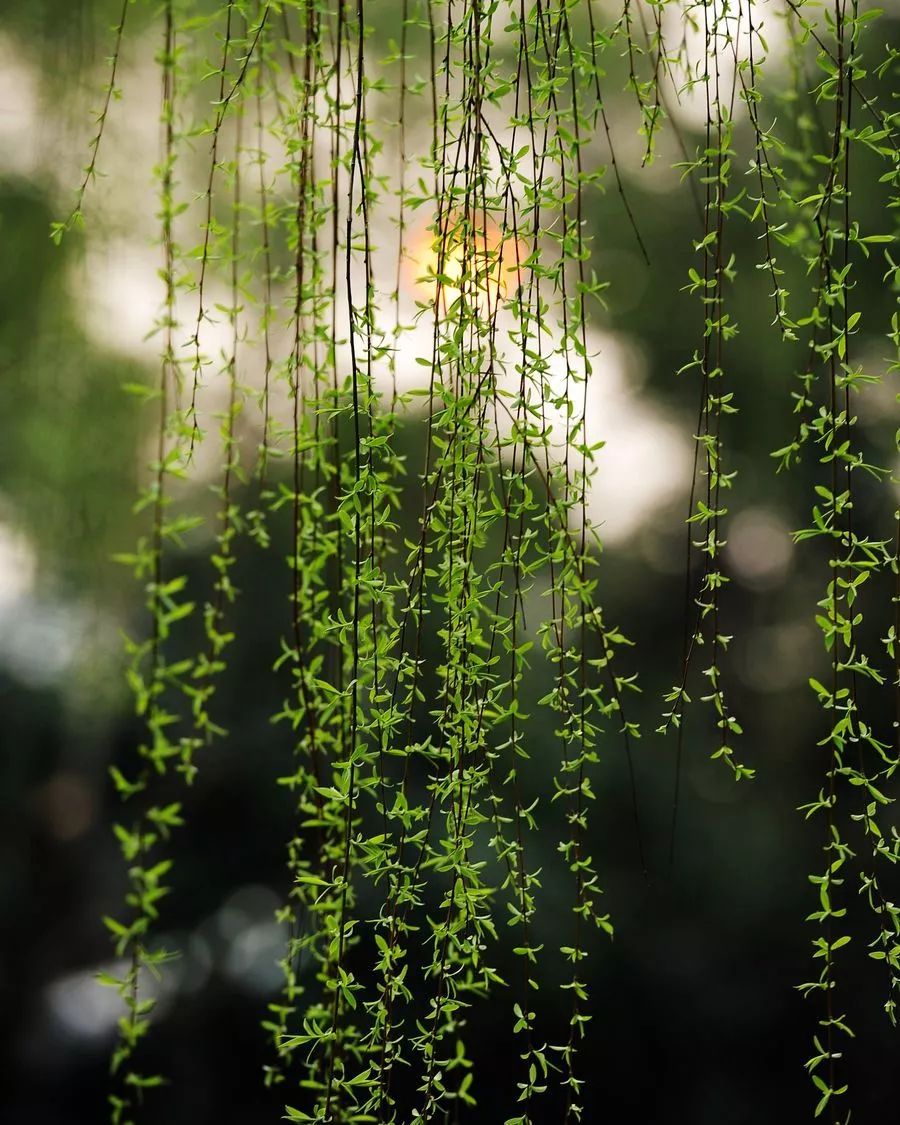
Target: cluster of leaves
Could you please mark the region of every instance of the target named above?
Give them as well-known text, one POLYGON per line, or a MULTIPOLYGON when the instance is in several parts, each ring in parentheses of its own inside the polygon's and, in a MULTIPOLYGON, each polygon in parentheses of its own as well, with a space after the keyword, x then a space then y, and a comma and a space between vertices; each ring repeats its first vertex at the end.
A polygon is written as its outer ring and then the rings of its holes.
MULTIPOLYGON (((900 974, 900 910, 885 894, 884 877, 900 860, 900 832, 890 821, 889 785, 900 764, 900 729, 895 716, 891 732, 883 730, 884 710, 880 688, 897 683, 896 622, 882 639, 886 663, 873 653, 864 612, 874 613, 877 630, 884 628, 885 590, 896 608, 897 538, 885 522, 866 529, 860 516, 867 485, 890 488, 892 465, 879 464, 858 427, 859 396, 883 383, 878 367, 856 355, 853 338, 859 334, 864 310, 853 306, 857 275, 875 255, 885 258, 884 282, 897 293, 897 271, 888 247, 896 241, 895 230, 866 229, 852 206, 851 172, 882 170, 877 177, 887 193, 879 220, 897 213, 898 153, 895 115, 885 111, 870 83, 864 46, 878 10, 861 11, 858 4, 839 3, 826 12, 821 26, 794 4, 789 8, 796 25, 794 80, 802 78, 801 45, 812 38, 823 77, 814 88, 815 115, 799 122, 799 136, 779 141, 769 132, 765 142, 779 157, 767 165, 767 177, 783 201, 790 200, 794 213, 775 236, 802 259, 814 283, 809 311, 786 324, 809 347, 794 408, 799 420, 796 440, 774 454, 783 467, 810 458, 818 476, 811 525, 795 532, 794 540, 826 543, 829 577, 815 618, 831 665, 829 682, 810 677, 829 729, 819 743, 826 756, 822 790, 803 812, 824 822, 823 868, 809 878, 818 891, 817 909, 808 917, 820 930, 812 942, 819 975, 800 986, 803 993, 821 996, 822 1014, 807 1068, 817 1089, 816 1115, 842 1121, 849 1113, 836 1101, 849 1092, 840 1070, 840 1037, 853 1036, 838 986, 836 953, 851 943, 845 887, 851 879, 871 912, 874 931, 868 955, 885 966, 885 1012, 895 1025, 900 974)), ((889 74, 895 62, 890 54, 874 68, 878 76, 889 74)), ((887 335, 896 347, 896 312, 887 335)), ((795 104, 806 84, 792 92, 795 104)))
MULTIPOLYGON (((715 733, 710 752, 740 778, 753 776, 732 749, 742 727, 728 704, 722 664, 730 639, 722 617, 729 422, 739 407, 728 379, 728 350, 738 331, 727 297, 738 268, 727 242, 731 222, 757 225, 777 331, 787 347, 802 349, 796 439, 775 455, 784 467, 808 458, 820 476, 812 524, 795 538, 827 542, 828 579, 817 617, 831 662, 831 684, 810 680, 825 713, 823 790, 805 811, 826 823, 814 954, 822 971, 803 990, 823 996, 811 1070, 817 1113, 837 1118, 842 1082, 836 1036, 851 1033, 837 1001, 836 953, 849 943, 841 891, 853 871, 876 923, 869 956, 884 963, 890 1019, 900 984, 900 911, 884 892, 882 871, 900 859, 900 836, 885 820, 899 752, 867 687, 898 691, 898 540, 863 527, 856 510, 862 477, 887 498, 891 469, 873 463, 856 426, 855 399, 885 377, 850 353, 865 310, 853 308, 854 272, 883 257, 886 286, 899 290, 893 231, 864 231, 852 208, 851 164, 880 165, 886 214, 897 214, 897 118, 876 98, 897 60, 868 63, 863 48, 876 12, 839 0, 832 7, 786 0, 781 24, 793 84, 771 83, 786 126, 779 128, 762 84, 768 50, 754 5, 675 0, 625 6, 607 29, 587 0, 402 0, 397 40, 383 41, 373 0, 228 0, 198 12, 185 0, 162 0, 159 204, 162 291, 159 383, 134 389, 157 409, 155 457, 139 506, 150 529, 126 561, 146 591, 149 630, 129 643, 128 677, 145 731, 134 775, 114 774, 131 821, 116 828, 130 877, 127 921, 108 919, 123 969, 105 979, 125 1000, 111 1099, 114 1123, 134 1122, 142 1091, 162 1078, 141 1073, 138 1048, 154 1005, 146 981, 169 956, 151 937, 171 873, 167 842, 182 821, 179 803, 156 801, 154 779, 173 772, 193 783, 204 748, 227 734, 216 720, 216 690, 229 652, 237 551, 283 551, 286 607, 271 658, 286 691, 274 728, 294 752, 281 780, 296 806, 296 835, 285 844, 293 888, 280 914, 289 932, 282 993, 264 1021, 273 1045, 268 1081, 283 1085, 290 1121, 436 1121, 477 1103, 477 1061, 467 1055, 466 1025, 487 998, 504 998, 522 1054, 508 1125, 542 1121, 554 1090, 566 1122, 582 1120, 584 1075, 578 1049, 594 1009, 582 965, 613 924, 601 905, 601 863, 590 855, 593 770, 602 751, 630 753, 640 732, 626 704, 637 682, 620 664, 627 639, 600 601, 601 546, 588 495, 604 442, 588 431, 592 381, 601 378, 588 321, 606 286, 592 270, 586 211, 608 176, 646 257, 613 147, 602 84, 623 59, 649 164, 665 127, 678 139, 697 202, 696 254, 686 287, 700 301, 699 346, 680 374, 696 381, 699 399, 687 527, 683 664, 661 720, 677 734, 675 799, 697 653, 715 733), (529 860, 529 840, 554 830, 571 906, 553 950, 534 936, 544 876, 529 860), (525 797, 533 707, 554 716, 555 789, 532 802, 525 797), (184 543, 206 536, 210 594, 196 601, 177 561, 184 543), (546 1026, 537 996, 551 964, 572 999, 566 1027, 546 1026), (701 99, 706 124, 696 153, 681 132, 671 99, 701 99), (422 463, 408 464, 396 440, 411 412, 425 411, 422 463), (876 659, 860 608, 870 590, 877 607, 895 607, 876 659), (504 981, 491 962, 508 932, 522 972, 504 981), (550 687, 542 699, 525 699, 529 663, 542 662, 550 687), (186 658, 182 642, 194 618, 202 619, 202 643, 186 658), (416 537, 404 537, 400 512, 420 503, 416 537), (608 143, 609 166, 596 166, 596 137, 608 143), (415 1075, 407 1105, 396 1075, 415 1075), (749 172, 736 163, 749 138, 749 172)), ((53 234, 79 222, 115 89, 128 3, 123 5, 99 128, 73 217, 53 234)), ((896 311, 886 332, 896 357, 900 335, 896 311)))

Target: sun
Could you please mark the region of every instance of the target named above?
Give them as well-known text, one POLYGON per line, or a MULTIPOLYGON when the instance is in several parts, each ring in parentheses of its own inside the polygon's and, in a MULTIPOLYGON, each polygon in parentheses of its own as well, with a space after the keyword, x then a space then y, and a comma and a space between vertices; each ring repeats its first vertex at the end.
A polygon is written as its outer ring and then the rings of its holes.
POLYGON ((488 310, 512 294, 524 281, 527 271, 528 249, 523 241, 482 215, 467 219, 462 216, 451 216, 436 234, 433 226, 419 228, 407 252, 406 277, 409 288, 421 303, 433 304, 439 299, 444 309, 465 294, 467 301, 484 304, 488 310))

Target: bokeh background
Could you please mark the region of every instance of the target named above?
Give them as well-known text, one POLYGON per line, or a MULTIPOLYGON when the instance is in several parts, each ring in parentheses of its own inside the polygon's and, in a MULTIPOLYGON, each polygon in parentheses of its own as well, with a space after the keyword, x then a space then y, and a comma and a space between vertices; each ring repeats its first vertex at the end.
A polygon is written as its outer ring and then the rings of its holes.
MULTIPOLYGON (((666 864, 675 743, 654 735, 662 692, 675 682, 682 641, 684 526, 697 387, 676 373, 697 347, 701 329, 696 303, 683 290, 698 224, 690 192, 670 166, 674 148, 642 171, 634 108, 613 73, 607 94, 619 156, 652 265, 644 266, 614 190, 590 204, 595 266, 611 283, 608 312, 592 325, 608 356, 606 422, 616 433, 595 499, 595 516, 607 525, 602 599, 636 644, 644 730, 635 761, 650 876, 640 874, 622 751, 612 737, 598 772, 591 844, 617 934, 589 958, 593 1017, 582 1056, 590 1078, 586 1120, 641 1125, 736 1125, 807 1120, 816 1098, 804 1069, 818 1012, 795 988, 814 974, 810 946, 822 828, 795 810, 817 794, 823 774, 823 717, 806 680, 827 668, 813 614, 828 571, 815 544, 793 545, 789 531, 806 523, 814 477, 808 466, 777 475, 770 452, 793 438, 790 394, 798 357, 773 331, 756 230, 736 220, 729 238, 742 266, 731 299, 741 336, 728 353, 728 377, 741 412, 727 420, 726 453, 739 474, 730 503, 726 631, 735 637, 726 662, 734 710, 745 728, 740 753, 758 777, 739 786, 709 755, 709 730, 692 719, 685 743, 676 863, 666 864)), ((150 198, 156 123, 133 108, 154 78, 147 30, 153 5, 137 5, 101 165, 110 174, 88 198, 86 232, 53 246, 49 223, 65 215, 80 177, 119 4, 103 0, 6 0, 0 7, 0 827, 0 1120, 6 1125, 93 1125, 104 1118, 108 1057, 118 1011, 115 995, 93 981, 112 954, 101 916, 118 911, 125 876, 111 825, 119 814, 107 767, 130 759, 139 734, 122 674, 122 630, 141 629, 141 592, 112 554, 129 550, 137 534, 131 507, 143 472, 147 419, 121 384, 150 378, 155 344, 142 340, 159 299, 150 198)), ((170 1077, 147 1118, 170 1125, 252 1125, 279 1120, 283 1095, 262 1086, 262 1067, 272 1059, 260 1022, 278 989, 281 934, 273 915, 288 886, 283 854, 294 820, 289 792, 275 783, 291 756, 287 733, 269 723, 284 686, 271 676, 272 639, 288 616, 287 573, 274 551, 239 558, 236 643, 219 697, 229 735, 201 761, 201 778, 187 796, 175 881, 162 929, 183 954, 162 983, 148 1066, 170 1077)), ((848 887, 856 950, 841 957, 839 1003, 858 1035, 846 1049, 856 1125, 895 1120, 900 1099, 898 1040, 881 1009, 883 974, 863 953, 870 923, 848 887)), ((470 1028, 471 1050, 482 1063, 473 1121, 502 1122, 516 1069, 509 1002, 484 1006, 470 1028)), ((854 302, 867 312, 859 348, 868 363, 885 371, 890 347, 882 335, 895 301, 876 266, 860 274, 854 302)), ((872 388, 859 403, 861 431, 878 464, 891 461, 897 388, 872 388)), ((884 189, 863 165, 854 186, 854 209, 873 230, 883 229, 884 189)), ((888 533, 893 500, 885 490, 862 497, 859 517, 888 533)), ((870 595, 872 639, 886 629, 889 592, 881 587, 870 595)), ((879 23, 879 40, 900 49, 900 17, 889 12, 879 23)), ((565 1019, 568 997, 547 980, 540 1001, 565 1019)), ((535 713, 530 736, 535 748, 552 739, 552 718, 535 713)), ((413 418, 397 438, 414 459, 421 435, 413 418)), ((690 144, 699 143, 699 121, 687 108, 680 124, 690 144)), ((205 571, 201 553, 184 564, 199 584, 205 571)), ((541 924, 550 943, 559 914, 548 909, 541 924)))

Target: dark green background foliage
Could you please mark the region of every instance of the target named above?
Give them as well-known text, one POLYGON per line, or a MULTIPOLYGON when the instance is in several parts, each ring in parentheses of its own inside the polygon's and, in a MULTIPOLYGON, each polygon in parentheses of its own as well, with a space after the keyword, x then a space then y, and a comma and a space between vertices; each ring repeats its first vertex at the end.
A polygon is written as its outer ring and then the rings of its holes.
MULTIPOLYGON (((721 630, 735 638, 719 659, 732 713, 744 729, 734 753, 756 776, 739 784, 712 754, 720 739, 710 708, 695 703, 685 713, 675 860, 669 863, 676 738, 654 734, 684 657, 687 486, 601 553, 598 593, 606 615, 634 644, 617 661, 641 678, 627 715, 644 733, 632 748, 641 837, 635 827, 632 785, 616 719, 599 735, 586 840, 616 935, 586 935, 587 1026, 579 1054, 584 1122, 716 1125, 809 1120, 819 1096, 803 1068, 821 1013, 796 987, 811 978, 809 915, 818 908, 824 822, 798 813, 824 786, 829 720, 808 680, 830 683, 830 662, 814 620, 828 578, 831 544, 816 538, 792 545, 787 531, 806 527, 821 466, 812 455, 781 473, 771 452, 789 445, 798 429, 792 397, 806 361, 806 339, 784 341, 776 327, 758 224, 737 213, 728 223, 728 249, 739 265, 726 302, 740 333, 727 348, 727 381, 738 411, 722 415, 722 443, 738 476, 728 498, 728 522, 763 510, 786 564, 754 570, 726 551, 721 630)), ((154 386, 158 368, 85 325, 90 240, 123 233, 86 192, 85 219, 55 247, 48 232, 66 213, 81 176, 61 186, 46 159, 26 169, 0 158, 0 693, 2 860, 0 867, 0 1121, 14 1125, 78 1125, 105 1120, 118 1000, 91 979, 114 960, 102 916, 122 917, 126 870, 111 826, 124 820, 110 766, 131 777, 146 730, 125 684, 121 635, 148 637, 145 591, 112 556, 130 553, 149 516, 132 510, 152 454, 155 408, 121 387, 154 386)), ((271 722, 293 690, 289 667, 272 667, 291 624, 291 507, 285 502, 267 513, 268 546, 250 534, 237 535, 227 575, 239 594, 227 610, 232 641, 215 687, 214 722, 228 733, 193 754, 199 776, 190 788, 172 771, 154 780, 153 802, 183 806, 155 939, 181 956, 163 969, 152 1029, 140 1046, 140 1073, 166 1076, 136 1118, 173 1124, 276 1122, 287 1105, 307 1105, 290 1070, 284 1084, 263 1084, 276 1052, 261 1024, 280 993, 283 932, 274 916, 292 890, 285 849, 297 830, 297 797, 280 779, 296 770, 291 724, 271 722)), ((651 261, 645 265, 613 181, 584 195, 591 268, 609 285, 591 323, 627 339, 640 356, 645 380, 633 389, 689 440, 696 433, 698 380, 683 368, 703 341, 703 309, 688 280, 704 225, 687 179, 677 189, 646 167, 626 55, 617 47, 606 59, 605 95, 629 202, 651 261)), ((84 154, 119 3, 43 1, 4 7, 0 42, 35 74, 46 143, 84 154)), ((542 800, 541 829, 529 836, 528 867, 543 872, 531 943, 545 946, 535 1001, 552 1042, 565 1041, 571 1010, 570 969, 556 953, 572 920, 572 886, 558 847, 567 830, 563 803, 549 800, 558 771, 558 717, 535 702, 551 689, 548 663, 535 659, 519 688, 527 713, 521 804, 542 800)), ((844 895, 852 950, 839 950, 839 1005, 857 1036, 840 1040, 841 1080, 850 1084, 854 1125, 895 1120, 900 1099, 897 1033, 885 1015, 884 965, 865 956, 874 926, 854 880, 844 895)), ((872 463, 896 468, 897 389, 888 332, 898 287, 876 243, 867 262, 858 254, 851 305, 864 313, 853 347, 884 379, 861 408, 854 436, 872 463)), ((501 986, 469 1016, 465 1037, 477 1107, 449 1101, 435 1120, 501 1123, 514 1113, 523 1044, 513 1033, 513 991, 501 986)), ((395 512, 396 543, 418 540, 427 423, 413 412, 396 424, 392 452, 406 463, 395 512)), ((853 170, 852 214, 867 235, 896 229, 896 183, 882 182, 884 161, 860 148, 853 170)), ((896 492, 889 481, 860 480, 852 518, 872 539, 893 539, 896 492)), ((173 555, 197 606, 216 602, 209 535, 188 533, 173 555)), ((859 646, 876 653, 890 626, 893 575, 882 567, 866 590, 859 646)), ((121 65, 136 66, 144 36, 158 49, 156 6, 137 3, 121 65)), ((895 739, 892 692, 862 685, 859 706, 875 728, 895 739)), ((192 659, 210 640, 199 609, 171 639, 168 660, 192 659)), ((792 105, 766 89, 792 140, 804 132, 803 114, 826 123, 832 103, 792 105)), ((387 30, 399 24, 399 3, 370 0, 372 58, 388 55, 387 30)), ((797 318, 808 312, 810 284, 800 256, 778 253, 797 318)), ((522 970, 500 912, 491 964, 506 982, 518 981, 522 970)), ((444 649, 437 627, 422 632, 425 695, 438 692, 444 649)), ((900 47, 900 17, 888 10, 866 48, 875 64, 900 47)), ((243 513, 266 507, 257 479, 236 473, 229 498, 243 513)), ((534 1123, 564 1121, 564 1095, 557 1088, 534 1102, 534 1123)), ((735 132, 734 181, 745 175, 754 141, 742 114, 735 132)), ((216 488, 200 483, 185 505, 215 523, 216 488)), ((350 949, 348 965, 364 991, 376 987, 370 959, 350 949)), ((896 66, 871 84, 887 113, 897 98, 896 66)), ((380 886, 357 888, 356 917, 378 916, 380 886)), ((294 247, 282 221, 271 249, 288 275, 294 247)), ((417 711, 407 737, 415 745, 434 733, 428 709, 417 711)), ((412 969, 413 1011, 422 1018, 430 984, 412 969)), ((267 486, 291 494, 288 462, 274 462, 267 486)), ((411 1105, 417 1076, 400 1071, 396 1097, 411 1105)), ((690 154, 704 146, 702 122, 682 127, 690 154)), ((127 122, 137 77, 109 117, 127 122)), ((194 138, 195 172, 204 168, 209 137, 194 138)), ((885 873, 885 896, 900 899, 896 868, 885 873)), ((546 614, 547 600, 532 594, 527 613, 546 614)), ((427 800, 425 767, 409 789, 427 800)), ((880 824, 896 831, 896 807, 888 805, 880 824)), ((484 556, 502 550, 495 525, 484 556)), ((533 578, 537 592, 551 582, 547 567, 533 578)), ((483 840, 476 858, 497 867, 483 840)), ((353 460, 349 429, 339 459, 353 460)), ((681 160, 675 144, 655 161, 681 160)), ((232 217, 223 188, 222 229, 232 217)), ((425 914, 441 901, 431 885, 425 914)), ((145 160, 148 183, 159 153, 145 160)), ((100 200, 117 186, 100 180, 100 200)), ((602 655, 592 633, 587 655, 602 655)))

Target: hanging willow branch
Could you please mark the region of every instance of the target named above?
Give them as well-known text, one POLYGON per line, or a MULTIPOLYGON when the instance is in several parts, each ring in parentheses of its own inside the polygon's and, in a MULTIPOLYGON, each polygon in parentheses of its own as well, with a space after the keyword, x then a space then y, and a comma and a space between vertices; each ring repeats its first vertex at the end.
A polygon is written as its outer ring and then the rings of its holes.
MULTIPOLYGON (((857 354, 858 333, 887 336, 900 371, 898 314, 877 325, 855 299, 856 277, 875 269, 897 294, 896 229, 865 229, 851 186, 860 162, 879 164, 879 214, 898 216, 897 116, 881 93, 898 60, 875 49, 876 12, 850 0, 771 3, 624 0, 617 11, 583 0, 230 0, 197 10, 186 0, 162 4, 159 212, 163 288, 153 464, 138 506, 150 528, 126 561, 145 590, 148 628, 128 642, 128 677, 144 732, 133 775, 113 771, 132 821, 115 829, 130 873, 126 920, 107 919, 126 969, 108 979, 126 1004, 113 1064, 112 1121, 138 1121, 145 1090, 164 1081, 139 1069, 153 1002, 152 975, 167 958, 153 934, 172 872, 168 838, 182 823, 181 803, 157 801, 155 784, 173 769, 191 784, 224 738, 216 689, 234 643, 235 564, 243 552, 268 551, 282 558, 282 617, 268 623, 269 658, 284 697, 272 723, 297 829, 286 845, 284 984, 264 1023, 272 1047, 266 1080, 281 1085, 288 1120, 330 1123, 473 1120, 487 1061, 470 1055, 467 1032, 487 1003, 506 1004, 521 1058, 505 1125, 588 1121, 591 1068, 582 1048, 591 1021, 604 1018, 586 960, 603 958, 616 913, 600 904, 608 857, 597 853, 593 809, 630 805, 639 870, 661 878, 675 866, 682 770, 698 750, 750 779, 733 746, 747 721, 734 714, 729 682, 728 515, 741 486, 731 454, 736 414, 757 388, 736 385, 736 277, 754 273, 776 337, 798 372, 792 439, 773 456, 808 473, 816 492, 810 525, 794 534, 822 573, 823 597, 806 612, 819 624, 831 674, 809 680, 821 706, 821 792, 803 811, 820 820, 823 855, 812 916, 817 975, 800 987, 820 1002, 810 1071, 816 1116, 845 1121, 851 1100, 839 1041, 849 1033, 840 986, 852 886, 870 911, 869 957, 884 964, 885 1010, 894 1022, 900 979, 900 912, 886 886, 900 856, 891 810, 900 709, 897 468, 876 462, 856 404, 887 378, 857 354), (646 245, 635 189, 664 157, 669 138, 697 204, 697 226, 670 235, 696 254, 684 286, 697 326, 694 353, 673 377, 697 394, 687 501, 682 652, 658 731, 673 734, 674 783, 666 865, 654 858, 636 779, 640 661, 608 600, 602 522, 592 498, 607 436, 595 396, 610 371, 596 332, 610 280, 598 276, 595 206, 608 186, 646 268, 669 248, 646 245), (184 545, 206 542, 208 586, 188 590, 184 545), (548 979, 569 993, 565 1026, 556 1025, 539 1002, 548 979), (627 792, 597 787, 599 763, 623 757, 627 792), (757 259, 737 262, 735 230, 745 222, 759 238, 757 259), (515 979, 500 979, 498 951, 508 942, 518 964, 515 979), (535 746, 533 716, 546 712, 552 737, 535 746), (544 839, 554 840, 553 871, 533 859, 544 839), (189 625, 201 605, 203 639, 191 649, 189 625)), ((56 240, 82 213, 115 88, 128 4, 122 5, 102 114, 71 220, 53 227, 56 240)))

